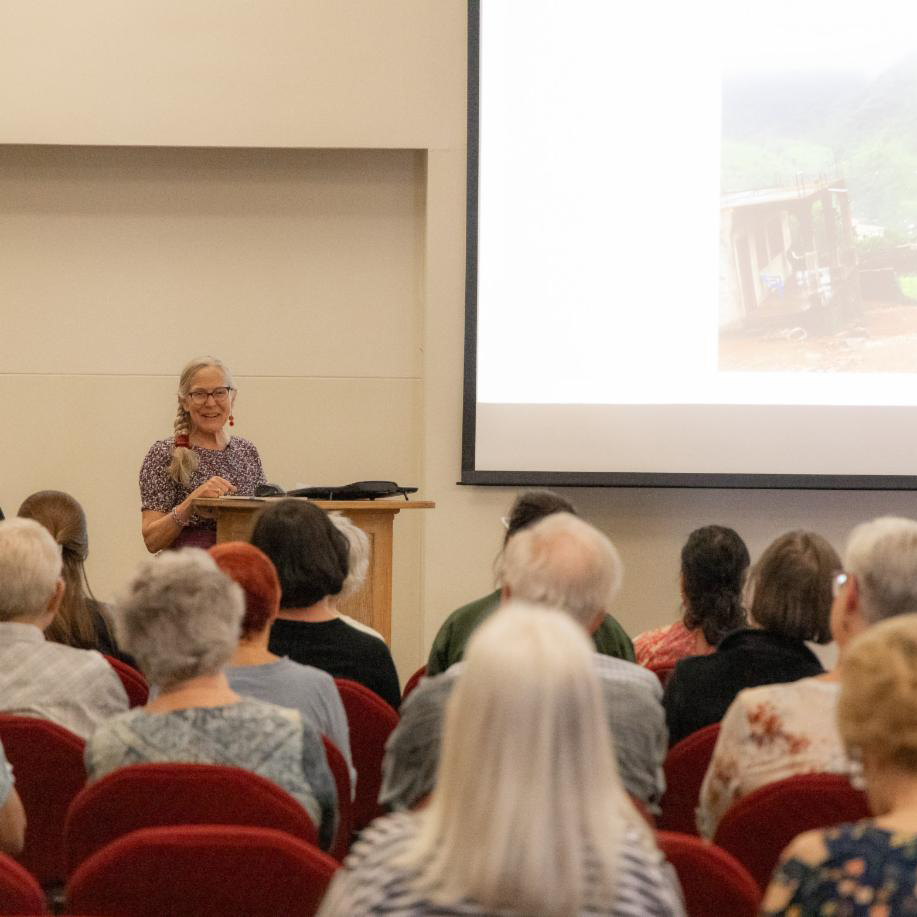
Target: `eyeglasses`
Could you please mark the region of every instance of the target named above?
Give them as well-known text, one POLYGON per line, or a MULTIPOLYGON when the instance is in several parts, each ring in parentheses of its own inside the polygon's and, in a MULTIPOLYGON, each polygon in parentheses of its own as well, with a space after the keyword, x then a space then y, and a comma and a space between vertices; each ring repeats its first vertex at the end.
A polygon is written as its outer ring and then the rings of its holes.
POLYGON ((215 402, 220 403, 224 402, 229 398, 230 392, 234 390, 232 387, 225 386, 215 388, 211 390, 193 390, 188 393, 188 396, 194 405, 201 406, 207 403, 208 398, 212 396, 215 402))
POLYGON ((835 599, 843 587, 848 582, 849 578, 847 572, 840 571, 833 576, 832 583, 832 595, 835 599))

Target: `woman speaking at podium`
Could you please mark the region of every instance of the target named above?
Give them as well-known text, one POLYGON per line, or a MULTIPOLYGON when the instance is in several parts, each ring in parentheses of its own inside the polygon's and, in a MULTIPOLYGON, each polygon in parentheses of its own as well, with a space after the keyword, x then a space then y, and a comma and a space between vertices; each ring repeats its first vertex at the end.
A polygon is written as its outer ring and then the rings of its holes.
POLYGON ((193 514, 192 502, 196 498, 217 498, 231 493, 250 497, 265 478, 258 453, 254 445, 246 439, 228 434, 224 427, 235 424, 232 412, 237 392, 231 373, 221 361, 211 357, 203 357, 190 361, 181 372, 177 398, 178 404, 173 437, 155 442, 146 455, 140 473, 140 487, 142 503, 142 536, 151 554, 170 547, 194 546, 207 548, 216 542, 216 522, 193 514))

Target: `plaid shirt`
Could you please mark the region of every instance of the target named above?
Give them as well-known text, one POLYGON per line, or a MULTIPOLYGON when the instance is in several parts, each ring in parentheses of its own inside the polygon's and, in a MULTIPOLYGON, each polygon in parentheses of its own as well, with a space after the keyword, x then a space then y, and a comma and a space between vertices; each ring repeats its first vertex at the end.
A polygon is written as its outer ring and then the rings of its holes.
POLYGON ((44 634, 34 625, 16 622, 0 622, 0 712, 50 720, 86 740, 98 725, 112 716, 128 710, 128 699, 118 676, 100 653, 70 647, 45 640, 44 634))

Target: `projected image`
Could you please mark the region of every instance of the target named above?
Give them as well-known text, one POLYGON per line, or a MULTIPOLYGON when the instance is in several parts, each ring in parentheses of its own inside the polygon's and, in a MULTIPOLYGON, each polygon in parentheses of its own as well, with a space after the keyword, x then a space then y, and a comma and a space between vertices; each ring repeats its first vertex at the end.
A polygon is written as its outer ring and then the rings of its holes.
POLYGON ((807 17, 800 13, 780 37, 766 32, 745 37, 723 74, 720 224, 719 370, 748 372, 917 372, 917 40, 892 17, 864 26, 860 17, 845 24, 817 3, 807 17))

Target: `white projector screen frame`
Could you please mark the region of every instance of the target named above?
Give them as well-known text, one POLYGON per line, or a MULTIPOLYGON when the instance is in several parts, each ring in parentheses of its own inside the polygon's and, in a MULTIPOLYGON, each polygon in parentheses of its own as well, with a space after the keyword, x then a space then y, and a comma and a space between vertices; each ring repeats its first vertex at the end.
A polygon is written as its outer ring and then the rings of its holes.
MULTIPOLYGON (((739 372, 735 392, 720 401, 706 397, 702 385, 690 388, 695 400, 675 404, 640 384, 629 401, 612 404, 582 396, 584 388, 562 374, 553 379, 554 360, 571 331, 558 329, 558 345, 540 361, 544 376, 531 383, 531 395, 517 376, 501 384, 507 396, 497 399, 482 393, 481 379, 492 379, 494 360, 515 366, 511 339, 504 334, 502 352, 480 337, 482 314, 494 304, 480 301, 479 283, 493 249, 481 251, 481 187, 491 190, 497 178, 482 173, 481 115, 489 100, 481 96, 481 6, 507 0, 468 0, 468 158, 467 185, 465 368, 461 483, 504 485, 800 488, 837 489, 917 489, 917 476, 910 473, 917 450, 917 425, 913 424, 917 402, 917 361, 889 379, 905 379, 905 386, 893 389, 886 378, 886 395, 871 395, 878 373, 864 374, 772 373, 774 404, 760 394, 765 388, 745 381, 739 372), (800 379, 814 392, 809 403, 792 404, 792 391, 800 379)), ((833 180, 818 185, 817 192, 840 213, 844 206, 846 189, 833 180)), ((795 277, 817 283, 820 265, 800 263, 795 277)), ((723 301, 711 313, 720 324, 719 369, 723 366, 723 301)), ((761 271, 758 283, 769 284, 772 295, 778 281, 761 271)), ((787 229, 783 263, 794 256, 787 229)), ((718 296, 716 277, 705 291, 708 299, 718 296)), ((548 12, 560 16, 566 5, 555 2, 548 12)), ((529 278, 520 287, 522 296, 536 283, 529 278)))

